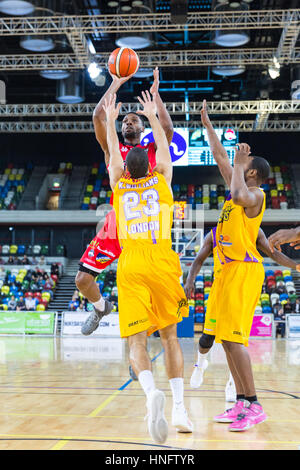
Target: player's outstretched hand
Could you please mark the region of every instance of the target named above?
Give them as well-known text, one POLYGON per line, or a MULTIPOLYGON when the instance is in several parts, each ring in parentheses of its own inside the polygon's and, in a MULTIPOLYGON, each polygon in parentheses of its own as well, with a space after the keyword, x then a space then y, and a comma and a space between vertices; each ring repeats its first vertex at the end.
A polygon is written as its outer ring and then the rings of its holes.
POLYGON ((237 144, 234 160, 234 164, 246 164, 248 161, 249 156, 251 152, 250 146, 249 145, 245 143, 240 143, 242 144, 237 144))
POLYGON ((115 120, 118 118, 120 109, 123 103, 119 102, 116 106, 116 94, 114 93, 115 94, 110 94, 108 98, 105 98, 105 102, 104 103, 103 108, 106 114, 107 120, 115 120))
POLYGON ((207 103, 205 99, 203 101, 203 105, 201 111, 201 118, 202 124, 205 128, 206 127, 211 124, 208 114, 207 107, 207 103))
POLYGON ((269 237, 268 239, 270 247, 272 252, 274 252, 274 248, 275 248, 280 251, 281 251, 281 245, 284 244, 288 243, 296 249, 299 250, 300 248, 300 242, 299 235, 295 229, 280 229, 269 237))
POLYGON ((152 101, 151 96, 148 90, 146 92, 142 91, 142 95, 143 99, 141 97, 137 97, 139 102, 143 106, 143 110, 138 110, 137 113, 146 116, 149 120, 149 117, 154 116, 156 115, 157 109, 155 101, 156 94, 154 92, 152 101))

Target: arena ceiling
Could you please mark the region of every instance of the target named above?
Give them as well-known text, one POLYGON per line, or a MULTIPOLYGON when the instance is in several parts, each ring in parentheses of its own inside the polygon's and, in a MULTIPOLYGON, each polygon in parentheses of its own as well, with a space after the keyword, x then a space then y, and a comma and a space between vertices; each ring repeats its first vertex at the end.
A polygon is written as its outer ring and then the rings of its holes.
MULTIPOLYGON (((36 18, 64 18, 69 15, 80 18, 89 18, 89 25, 93 25, 93 18, 99 19, 93 28, 84 28, 76 37, 49 29, 49 34, 43 33, 43 39, 47 36, 53 43, 53 49, 46 52, 32 52, 21 47, 21 42, 30 35, 30 27, 24 29, 25 35, 15 27, 16 16, 0 13, 0 79, 6 84, 6 104, 57 103, 57 91, 61 81, 43 78, 41 72, 52 59, 55 64, 62 57, 64 71, 68 69, 64 59, 73 57, 81 63, 80 70, 84 77, 84 103, 96 103, 107 87, 111 80, 105 68, 107 57, 116 46, 116 40, 125 33, 117 32, 123 22, 116 19, 136 14, 146 19, 152 13, 164 18, 171 17, 173 23, 182 21, 194 14, 214 12, 222 5, 236 11, 243 6, 251 12, 269 11, 271 16, 278 11, 291 11, 299 6, 298 0, 249 0, 242 2, 234 2, 223 0, 191 0, 187 1, 153 0, 31 0, 36 8, 34 12, 22 17, 31 22, 36 18), (87 73, 88 58, 83 51, 88 45, 93 47, 95 60, 103 69, 100 79, 96 84, 87 73), (116 21, 115 28, 106 23, 107 17, 116 21), (77 56, 73 55, 79 42, 77 56), (106 20, 101 23, 100 15, 106 20)), ((137 31, 136 34, 150 40, 149 46, 140 50, 142 69, 152 69, 157 64, 160 69, 160 91, 165 102, 198 102, 205 98, 209 101, 238 101, 266 99, 277 100, 291 100, 291 82, 299 75, 300 61, 299 24, 295 28, 295 21, 290 28, 286 22, 284 27, 276 25, 265 27, 257 27, 241 28, 248 36, 248 42, 242 45, 223 47, 215 43, 215 30, 202 28, 166 27, 149 30, 150 18, 144 31, 137 31), (244 72, 231 76, 218 75, 213 71, 217 63, 244 66, 244 72), (272 80, 269 71, 273 56, 277 52, 280 64, 280 75, 272 80)), ((152 76, 140 78, 136 77, 122 87, 118 96, 124 102, 134 102, 136 96, 152 82, 152 76)), ((70 63, 70 72, 76 71, 76 65, 70 63)), ((37 36, 37 30, 30 38, 37 36)))

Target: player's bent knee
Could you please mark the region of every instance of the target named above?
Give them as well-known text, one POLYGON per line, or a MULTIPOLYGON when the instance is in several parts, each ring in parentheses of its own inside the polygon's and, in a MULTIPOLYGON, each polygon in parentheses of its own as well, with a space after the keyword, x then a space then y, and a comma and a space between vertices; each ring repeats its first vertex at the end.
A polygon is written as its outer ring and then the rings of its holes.
POLYGON ((206 334, 207 333, 203 333, 199 340, 199 346, 203 349, 209 349, 213 346, 215 338, 215 336, 206 334))
POLYGON ((91 283, 94 282, 94 278, 90 275, 87 273, 80 271, 78 271, 76 276, 75 279, 75 283, 80 292, 81 291, 88 289, 91 283))

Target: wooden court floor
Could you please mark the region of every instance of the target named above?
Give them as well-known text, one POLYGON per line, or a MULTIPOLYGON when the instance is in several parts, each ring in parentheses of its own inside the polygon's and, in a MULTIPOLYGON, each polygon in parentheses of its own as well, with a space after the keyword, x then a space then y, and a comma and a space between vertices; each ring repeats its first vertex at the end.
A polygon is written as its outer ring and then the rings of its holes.
POLYGON ((167 396, 166 416, 169 422, 169 436, 164 446, 154 445, 149 436, 144 418, 146 412, 144 395, 137 382, 131 380, 128 373, 128 354, 126 342, 118 338, 74 337, 70 338, 2 337, 0 339, 0 389, 2 405, 0 409, 0 450, 157 450, 162 449, 235 450, 263 449, 270 450, 298 450, 300 445, 300 341, 280 339, 272 340, 251 340, 249 347, 252 358, 259 399, 263 405, 268 416, 267 421, 243 433, 232 433, 227 430, 227 424, 214 423, 211 418, 229 406, 225 402, 224 389, 228 375, 224 354, 220 345, 215 345, 210 353, 209 364, 201 390, 190 389, 189 383, 197 348, 198 337, 180 340, 185 357, 185 386, 186 406, 195 426, 194 434, 178 434, 170 423, 172 399, 168 381, 165 376, 163 352, 158 338, 149 338, 149 353, 152 359, 154 374, 158 388, 164 390, 167 396))

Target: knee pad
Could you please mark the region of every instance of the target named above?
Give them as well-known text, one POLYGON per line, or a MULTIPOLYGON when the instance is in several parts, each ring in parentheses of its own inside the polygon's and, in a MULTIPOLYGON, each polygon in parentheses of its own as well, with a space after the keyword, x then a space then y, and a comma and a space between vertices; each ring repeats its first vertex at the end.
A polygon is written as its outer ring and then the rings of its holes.
POLYGON ((199 346, 204 349, 210 349, 213 345, 215 338, 215 336, 213 335, 209 335, 205 333, 203 333, 199 340, 199 346))

